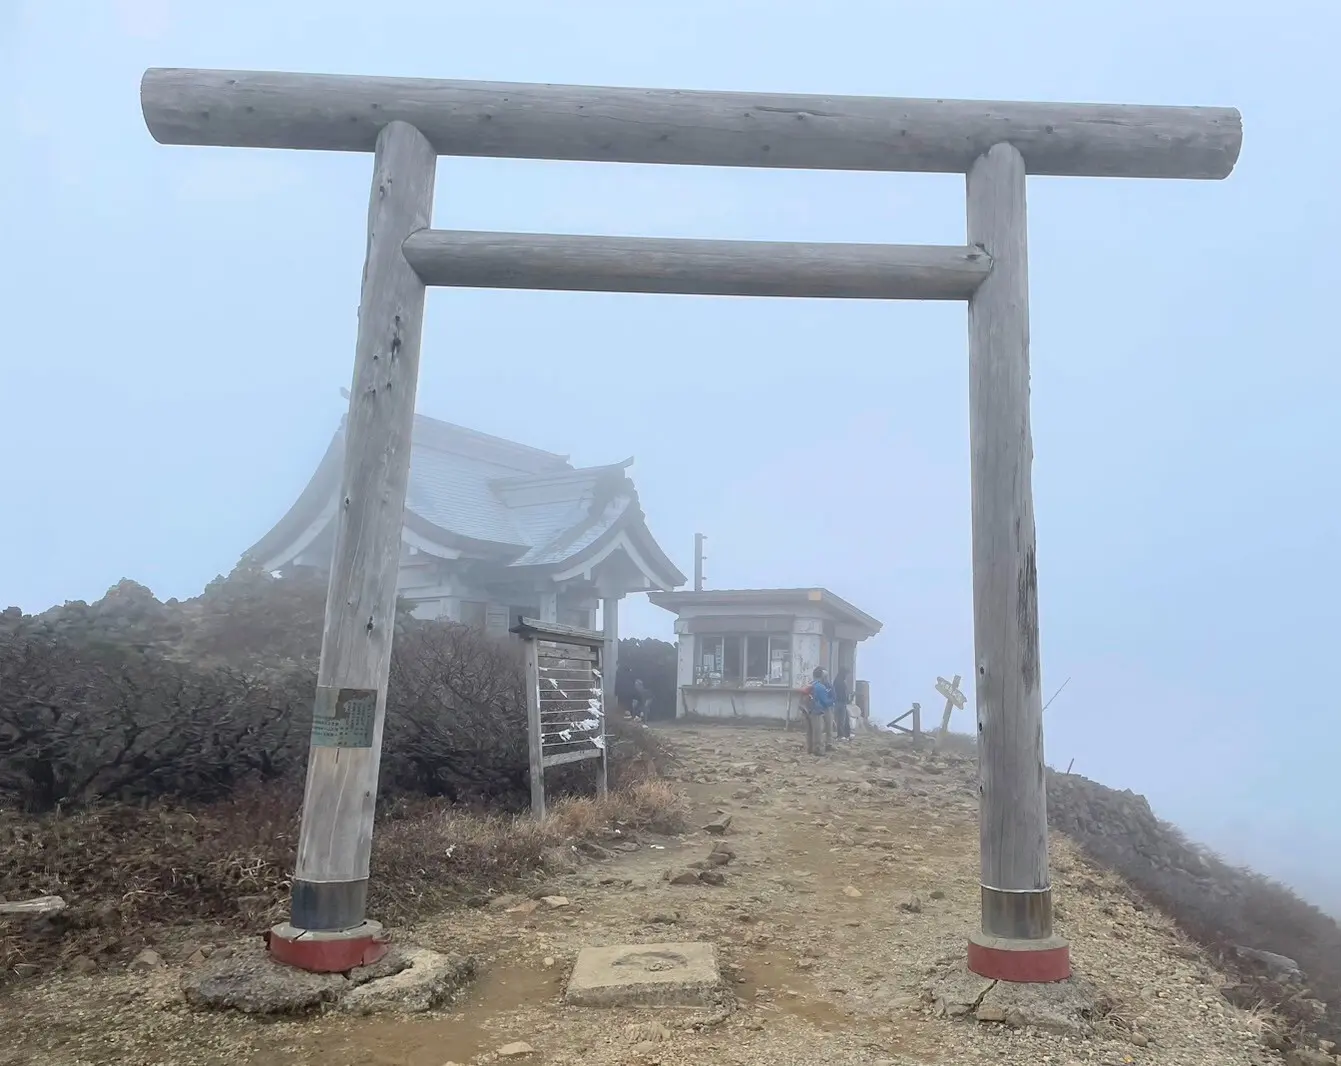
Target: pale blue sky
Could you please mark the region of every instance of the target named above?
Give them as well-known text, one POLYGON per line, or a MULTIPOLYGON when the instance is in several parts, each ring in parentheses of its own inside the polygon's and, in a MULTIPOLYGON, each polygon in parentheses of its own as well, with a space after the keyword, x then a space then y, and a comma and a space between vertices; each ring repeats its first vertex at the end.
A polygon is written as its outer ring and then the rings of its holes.
MULTIPOLYGON (((1327 662, 1335 663, 1341 585, 1332 559, 1339 528, 1336 304, 1341 91, 1333 66, 1341 16, 1334 2, 865 2, 425 2, 105 0, 0 0, 0 131, 7 224, 0 280, 5 342, 0 406, 10 457, 0 473, 0 601, 36 610, 70 598, 94 599, 123 575, 148 583, 161 597, 193 595, 272 524, 304 485, 336 426, 351 368, 370 158, 158 146, 138 112, 138 79, 146 65, 203 66, 699 88, 1239 106, 1246 144, 1234 175, 1223 183, 1030 179, 1035 474, 1045 688, 1074 679, 1047 715, 1048 758, 1114 786, 1135 788, 1191 833, 1341 909, 1341 829, 1336 818, 1341 732, 1327 662)), ((936 674, 971 673, 966 351, 962 307, 456 291, 431 296, 418 401, 422 412, 598 463, 636 456, 633 472, 655 535, 686 571, 695 530, 708 533, 712 586, 824 584, 886 622, 861 662, 882 714, 934 699, 936 674)), ((962 178, 443 160, 435 216, 440 227, 753 238, 957 243, 963 239, 962 178)), ((625 631, 670 638, 670 617, 643 602, 629 609, 625 631)))

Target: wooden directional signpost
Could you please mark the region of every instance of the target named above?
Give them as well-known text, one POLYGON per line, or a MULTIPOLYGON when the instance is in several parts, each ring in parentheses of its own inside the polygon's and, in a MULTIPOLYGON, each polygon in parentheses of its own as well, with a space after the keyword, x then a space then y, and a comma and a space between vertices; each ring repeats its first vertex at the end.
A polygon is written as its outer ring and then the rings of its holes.
POLYGON ((937 738, 938 743, 942 741, 949 731, 949 727, 952 714, 955 709, 963 709, 966 705, 966 700, 959 686, 962 679, 960 675, 956 674, 951 682, 942 677, 937 676, 935 688, 937 692, 946 699, 940 728, 937 738))
POLYGON ((1070 974, 1068 946, 1053 935, 1044 783, 1035 535, 1031 479, 1026 175, 1223 179, 1231 173, 1242 143, 1241 117, 1229 108, 991 102, 634 89, 188 69, 151 69, 142 78, 142 108, 149 130, 160 143, 373 153, 373 177, 343 480, 290 923, 271 931, 275 956, 310 969, 340 969, 384 951, 379 928, 364 912, 425 290, 430 285, 834 298, 960 300, 968 304, 970 437, 976 694, 980 751, 982 923, 969 939, 969 966, 986 977, 1020 981, 1054 981, 1070 974), (967 237, 955 246, 778 243, 467 232, 429 228, 436 159, 445 155, 721 166, 960 173, 966 175, 967 237))

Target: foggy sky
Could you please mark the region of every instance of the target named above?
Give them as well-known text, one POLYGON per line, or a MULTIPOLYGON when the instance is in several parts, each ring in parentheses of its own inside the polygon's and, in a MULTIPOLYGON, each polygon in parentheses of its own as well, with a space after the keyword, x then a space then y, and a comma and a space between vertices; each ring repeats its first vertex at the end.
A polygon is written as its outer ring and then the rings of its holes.
MULTIPOLYGON (((1338 347, 1335 330, 1339 102, 1332 65, 1341 12, 1326 0, 1261 5, 1164 2, 646 2, 513 0, 506 5, 325 0, 207 5, 175 0, 12 0, 0 8, 0 132, 10 161, 0 172, 6 208, 0 406, 10 457, 0 470, 0 601, 36 611, 71 598, 94 599, 125 575, 166 596, 192 596, 273 524, 306 484, 338 421, 351 368, 371 158, 155 145, 140 118, 137 81, 146 65, 197 66, 722 89, 1239 106, 1245 117, 1244 151, 1228 182, 1030 179, 1034 466, 1045 692, 1073 679, 1046 716, 1049 760, 1116 787, 1131 787, 1194 836, 1341 911, 1337 698, 1328 678, 1338 639, 1338 347)), ((972 673, 966 330, 962 306, 464 291, 430 295, 418 403, 421 412, 599 464, 636 456, 632 473, 655 537, 688 572, 694 531, 707 533, 709 587, 824 585, 886 623, 858 659, 881 714, 936 705, 935 676, 972 673)), ((440 227, 679 236, 958 244, 964 239, 963 178, 445 159, 439 166, 435 223, 440 227)), ((623 633, 672 639, 670 614, 629 600, 623 633)))

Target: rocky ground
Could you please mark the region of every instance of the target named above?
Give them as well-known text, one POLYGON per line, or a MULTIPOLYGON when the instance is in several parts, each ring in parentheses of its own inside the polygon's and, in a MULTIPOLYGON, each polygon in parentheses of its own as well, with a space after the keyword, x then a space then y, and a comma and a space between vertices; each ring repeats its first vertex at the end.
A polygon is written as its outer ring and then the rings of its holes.
POLYGON ((676 837, 614 841, 606 852, 578 857, 524 894, 445 914, 397 935, 421 946, 477 959, 479 977, 454 1005, 412 1017, 325 1017, 276 1021, 192 1010, 181 996, 181 975, 224 942, 205 929, 179 936, 123 974, 58 977, 19 989, 0 1007, 0 1064, 199 1066, 340 1063, 344 1066, 436 1066, 509 1060, 582 1065, 714 1063, 750 1066, 936 1063, 1224 1065, 1279 1062, 1260 1042, 1267 1019, 1232 1007, 1219 991, 1225 980, 1165 918, 1136 900, 1124 885, 1088 864, 1063 837, 1052 841, 1059 932, 1071 939, 1078 987, 1023 1000, 975 981, 962 968, 965 938, 977 917, 977 834, 973 763, 967 755, 918 753, 890 736, 865 735, 822 760, 807 758, 798 732, 706 726, 666 729, 680 782, 695 804, 695 826, 716 826, 676 837), (716 945, 732 992, 717 1009, 647 1011, 569 1007, 560 998, 568 970, 583 945, 708 940, 716 945))

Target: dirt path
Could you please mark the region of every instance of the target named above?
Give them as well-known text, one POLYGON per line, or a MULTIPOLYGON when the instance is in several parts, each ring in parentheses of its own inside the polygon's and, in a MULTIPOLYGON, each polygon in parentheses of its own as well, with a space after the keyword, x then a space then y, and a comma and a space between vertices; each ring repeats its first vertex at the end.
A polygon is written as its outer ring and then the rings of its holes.
POLYGON ((1143 909, 1060 840, 1053 847, 1060 931, 1073 940, 1076 969, 1094 983, 1113 1007, 1095 1039, 1068 1037, 938 1018, 922 996, 930 981, 960 958, 978 908, 976 800, 969 759, 915 754, 888 737, 864 736, 824 760, 806 759, 796 733, 707 726, 666 730, 699 826, 721 811, 734 817, 728 839, 737 854, 721 887, 669 885, 664 872, 705 857, 713 839, 700 830, 585 864, 530 893, 564 896, 568 906, 513 909, 523 897, 441 916, 402 935, 429 948, 478 956, 483 975, 460 1004, 424 1017, 268 1022, 188 1010, 177 992, 178 971, 53 980, 14 996, 0 1008, 0 1064, 159 1066, 240 1064, 422 1066, 488 1061, 505 1044, 523 1040, 535 1049, 527 1061, 546 1064, 719 1063, 737 1066, 899 1063, 1264 1063, 1278 1061, 1259 1046, 1252 1018, 1231 1008, 1216 991, 1222 981, 1159 915, 1143 909), (598 1010, 566 1007, 560 997, 576 951, 585 945, 683 940, 714 941, 740 1002, 734 1013, 598 1010), (670 1029, 670 1039, 648 1046, 631 1026, 653 1021, 670 1029))

